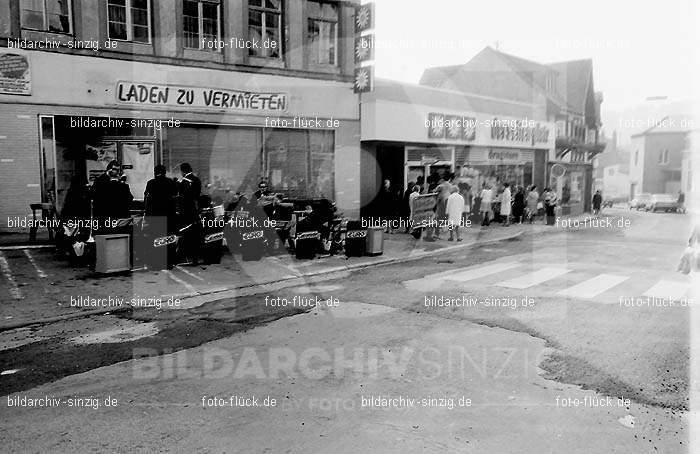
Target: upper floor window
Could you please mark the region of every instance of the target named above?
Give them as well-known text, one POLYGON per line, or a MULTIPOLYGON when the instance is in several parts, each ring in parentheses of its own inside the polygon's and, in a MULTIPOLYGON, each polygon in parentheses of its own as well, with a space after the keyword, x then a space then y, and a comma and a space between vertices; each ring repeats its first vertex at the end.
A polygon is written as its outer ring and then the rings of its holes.
POLYGON ((308 46, 310 58, 313 63, 337 65, 338 20, 338 8, 336 4, 318 1, 307 1, 308 15, 308 46))
POLYGON ((183 9, 184 46, 189 48, 218 51, 217 43, 220 39, 219 25, 220 21, 220 5, 218 0, 183 0, 183 9))
POLYGON ((249 49, 249 54, 253 56, 277 58, 281 58, 282 28, 282 0, 249 0, 249 39, 251 42, 249 49))
POLYGON ((636 166, 638 165, 639 151, 637 150, 634 155, 634 165, 636 166))
POLYGON ((23 28, 60 33, 72 33, 71 12, 71 0, 21 0, 20 6, 21 10, 21 24, 23 28))
POLYGON ((139 42, 146 43, 150 43, 150 4, 149 0, 108 0, 108 39, 139 42))
POLYGON ((669 151, 670 150, 666 149, 661 152, 660 161, 661 164, 669 164, 669 151))

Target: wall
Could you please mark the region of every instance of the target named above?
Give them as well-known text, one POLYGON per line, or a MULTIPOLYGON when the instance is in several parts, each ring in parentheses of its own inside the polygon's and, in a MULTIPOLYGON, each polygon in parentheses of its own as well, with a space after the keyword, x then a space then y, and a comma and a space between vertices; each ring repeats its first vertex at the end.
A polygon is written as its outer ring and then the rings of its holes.
POLYGON ((682 163, 682 150, 685 149, 685 133, 654 133, 646 135, 644 163, 644 179, 643 188, 644 192, 655 193, 667 193, 667 191, 677 192, 676 183, 666 184, 673 181, 678 181, 677 185, 680 186, 680 179, 672 179, 669 170, 680 170, 682 163), (661 164, 658 162, 659 156, 659 152, 665 149, 669 150, 669 164, 661 164))

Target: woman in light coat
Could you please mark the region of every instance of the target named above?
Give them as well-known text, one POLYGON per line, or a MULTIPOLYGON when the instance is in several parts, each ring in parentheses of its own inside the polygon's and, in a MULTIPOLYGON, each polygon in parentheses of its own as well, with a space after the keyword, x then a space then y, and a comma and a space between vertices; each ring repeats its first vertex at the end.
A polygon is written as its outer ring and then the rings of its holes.
POLYGON ((501 202, 500 213, 504 218, 504 225, 509 226, 509 219, 511 212, 511 206, 512 200, 511 191, 508 183, 504 183, 504 189, 501 195, 501 202))
POLYGON ((462 241, 460 231, 460 226, 462 222, 462 216, 465 204, 465 200, 459 192, 459 188, 456 186, 452 186, 450 195, 447 200, 446 211, 450 234, 448 241, 453 241, 455 232, 457 241, 462 241))

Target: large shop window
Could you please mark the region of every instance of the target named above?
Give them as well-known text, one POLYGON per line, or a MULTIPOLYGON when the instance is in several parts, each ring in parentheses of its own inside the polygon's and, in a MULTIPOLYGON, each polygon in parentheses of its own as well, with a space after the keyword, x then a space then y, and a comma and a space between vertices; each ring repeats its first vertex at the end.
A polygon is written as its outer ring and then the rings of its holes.
POLYGON ((289 197, 320 197, 334 200, 334 134, 330 131, 308 131, 268 130, 265 142, 266 171, 268 183, 273 191, 281 193, 289 197))
POLYGON ((71 14, 72 8, 72 0, 21 0, 20 4, 21 14, 21 24, 23 28, 37 30, 68 34, 72 32, 72 19, 71 14))
POLYGON ((150 43, 150 4, 149 0, 108 0, 108 35, 110 39, 146 43, 150 43))
POLYGON ((258 41, 258 47, 250 47, 249 54, 253 56, 277 58, 281 58, 282 34, 282 0, 249 0, 249 39, 258 41), (262 45, 265 41, 277 44, 273 45, 262 45))
POLYGON ((172 176, 180 176, 179 165, 184 162, 190 163, 202 182, 203 188, 214 200, 219 197, 226 202, 238 192, 251 193, 256 187, 262 176, 262 134, 260 129, 204 126, 186 126, 184 127, 168 129, 163 152, 163 163, 172 176))
POLYGON ((308 11, 308 35, 307 35, 309 55, 311 62, 317 64, 326 64, 337 65, 338 17, 338 9, 337 5, 331 3, 316 1, 308 1, 307 5, 308 11))
POLYGON ((220 6, 218 0, 183 0, 183 9, 184 46, 190 48, 215 51, 220 50, 216 43, 220 40, 219 27, 219 22, 220 6))

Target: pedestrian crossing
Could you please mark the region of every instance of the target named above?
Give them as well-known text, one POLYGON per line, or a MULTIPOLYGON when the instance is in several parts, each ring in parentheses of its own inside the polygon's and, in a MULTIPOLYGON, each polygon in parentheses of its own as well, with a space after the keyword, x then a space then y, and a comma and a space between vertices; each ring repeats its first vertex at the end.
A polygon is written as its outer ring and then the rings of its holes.
POLYGON ((550 280, 570 272, 572 270, 554 267, 545 267, 545 268, 537 270, 527 274, 502 282, 497 283, 496 286, 518 289, 525 289, 550 280))
POLYGON ((420 292, 433 292, 442 288, 459 288, 465 290, 474 290, 482 288, 496 288, 528 291, 528 295, 559 296, 568 299, 576 299, 591 300, 595 298, 597 302, 619 303, 620 298, 639 297, 653 297, 674 300, 678 300, 690 296, 693 289, 689 276, 674 274, 672 270, 665 274, 652 271, 627 275, 618 272, 612 273, 604 272, 587 264, 539 264, 527 261, 518 262, 498 260, 464 268, 437 273, 421 278, 403 281, 405 288, 420 292))

